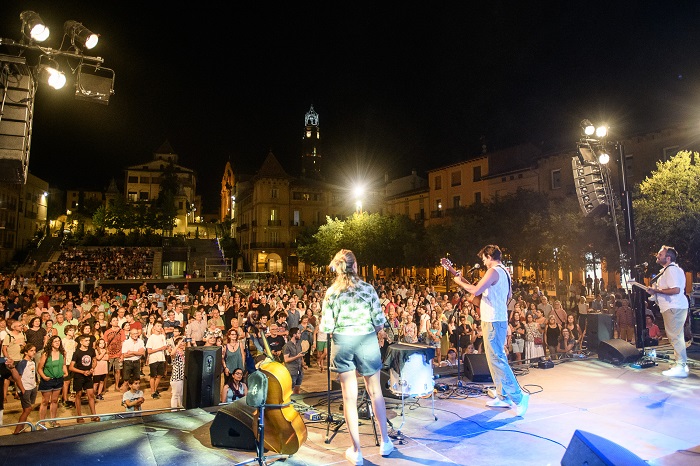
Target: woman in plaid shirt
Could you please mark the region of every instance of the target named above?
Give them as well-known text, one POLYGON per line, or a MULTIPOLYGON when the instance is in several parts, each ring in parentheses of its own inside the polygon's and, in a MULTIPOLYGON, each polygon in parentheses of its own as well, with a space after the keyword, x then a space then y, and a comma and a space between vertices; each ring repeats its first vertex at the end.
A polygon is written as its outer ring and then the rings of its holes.
POLYGON ((359 278, 356 258, 351 250, 343 249, 336 254, 330 264, 331 271, 336 272, 336 279, 326 292, 322 307, 321 330, 331 335, 331 370, 338 373, 342 390, 344 415, 353 444, 345 452, 346 459, 352 464, 359 465, 363 463, 359 435, 357 404, 358 390, 356 372, 364 377, 365 387, 372 401, 373 409, 382 433, 380 452, 383 457, 389 455, 394 448, 387 431, 386 410, 380 382, 380 371, 382 364, 378 338, 387 338, 383 328, 386 321, 378 296, 374 288, 359 278))

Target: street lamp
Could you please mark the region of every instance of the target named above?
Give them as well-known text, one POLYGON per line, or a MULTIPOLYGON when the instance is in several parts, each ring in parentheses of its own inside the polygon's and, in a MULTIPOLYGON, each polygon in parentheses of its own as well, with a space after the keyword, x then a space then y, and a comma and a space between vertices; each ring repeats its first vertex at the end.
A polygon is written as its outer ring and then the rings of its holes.
POLYGON ((365 193, 365 189, 364 186, 360 185, 356 185, 353 190, 354 197, 356 198, 355 204, 356 212, 358 213, 362 213, 362 199, 365 193))

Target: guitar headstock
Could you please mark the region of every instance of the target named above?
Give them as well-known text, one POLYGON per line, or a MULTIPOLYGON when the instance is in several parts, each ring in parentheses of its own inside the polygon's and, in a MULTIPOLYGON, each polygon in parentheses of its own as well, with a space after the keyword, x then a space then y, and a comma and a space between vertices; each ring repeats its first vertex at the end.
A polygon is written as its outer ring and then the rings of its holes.
POLYGON ((448 259, 446 258, 442 258, 440 261, 442 267, 448 270, 449 270, 454 267, 453 266, 452 262, 448 259))

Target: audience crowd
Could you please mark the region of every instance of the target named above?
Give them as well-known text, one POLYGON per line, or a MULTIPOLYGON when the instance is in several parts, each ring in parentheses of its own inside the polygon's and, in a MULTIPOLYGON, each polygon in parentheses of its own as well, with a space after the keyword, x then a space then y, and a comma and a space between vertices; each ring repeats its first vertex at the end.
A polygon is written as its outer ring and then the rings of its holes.
MULTIPOLYGON (((33 367, 41 398, 40 418, 55 418, 57 405, 72 409, 80 416, 80 396, 86 396, 91 418, 97 420, 94 400, 101 400, 108 389, 122 392, 124 410, 139 410, 148 397, 156 399, 170 388, 171 407, 182 406, 186 347, 217 346, 222 351, 221 402, 230 402, 247 395, 246 377, 270 349, 271 356, 284 364, 283 348, 291 340, 308 342, 310 350, 302 360, 304 370, 327 370, 327 335, 319 331, 322 299, 333 278, 329 275, 306 275, 292 282, 277 274, 243 289, 225 284, 202 285, 195 290, 171 285, 163 289, 146 281, 126 292, 97 285, 91 292, 69 292, 60 285, 83 277, 92 280, 150 277, 152 256, 146 248, 107 248, 90 250, 68 249, 33 288, 24 277, 0 276, 0 333, 3 356, 21 365, 24 373, 6 377, 3 384, 4 403, 12 393, 21 398, 27 387, 26 367, 33 367)), ((397 277, 368 280, 375 288, 387 318, 386 335, 379 343, 383 353, 396 342, 422 343, 435 348, 434 366, 452 365, 467 353, 483 353, 480 313, 460 290, 443 293, 415 280, 397 277)), ((612 315, 618 336, 632 341, 635 333, 629 331, 631 309, 625 293, 598 293, 589 304, 586 295, 566 295, 563 302, 540 287, 515 280, 513 297, 509 303, 509 336, 506 347, 510 360, 535 362, 544 357, 563 358, 585 350, 586 313, 601 312, 612 315)), ((649 324, 651 337, 661 337, 652 312, 649 324)))

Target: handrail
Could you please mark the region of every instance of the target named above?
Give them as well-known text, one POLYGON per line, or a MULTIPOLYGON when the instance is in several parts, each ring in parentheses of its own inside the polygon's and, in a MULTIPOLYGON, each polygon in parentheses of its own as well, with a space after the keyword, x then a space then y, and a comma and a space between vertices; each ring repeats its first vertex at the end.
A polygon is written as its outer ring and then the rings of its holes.
POLYGON ((122 411, 111 413, 87 414, 83 416, 54 417, 37 421, 32 430, 40 430, 38 429, 48 430, 47 424, 52 422, 77 420, 78 419, 91 419, 95 417, 99 418, 102 421, 110 421, 114 419, 126 419, 147 414, 147 415, 164 412, 170 412, 183 411, 186 409, 181 406, 177 408, 169 408, 147 409, 140 411, 122 411))
POLYGON ((19 425, 27 425, 30 427, 31 431, 35 431, 36 430, 36 426, 30 422, 28 421, 22 421, 24 422, 20 422, 8 424, 2 424, 1 423, 0 428, 4 428, 13 427, 19 425))

